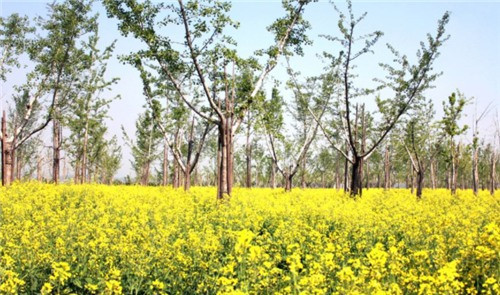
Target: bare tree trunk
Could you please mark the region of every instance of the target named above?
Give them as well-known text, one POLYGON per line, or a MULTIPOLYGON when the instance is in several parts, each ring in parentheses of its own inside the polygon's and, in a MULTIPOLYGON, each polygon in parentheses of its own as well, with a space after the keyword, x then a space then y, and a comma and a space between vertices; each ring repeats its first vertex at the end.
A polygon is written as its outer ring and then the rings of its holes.
POLYGON ((82 154, 81 171, 81 183, 84 183, 86 179, 87 165, 87 156, 88 136, 88 120, 86 123, 84 136, 82 154))
POLYGON ((252 151, 251 138, 250 140, 251 134, 251 126, 250 122, 251 120, 249 116, 247 116, 248 120, 246 138, 246 144, 245 148, 246 154, 246 187, 251 189, 252 185, 251 165, 252 159, 252 151))
POLYGON ((424 179, 424 174, 422 170, 420 168, 418 172, 417 170, 417 176, 416 174, 417 180, 417 184, 416 182, 417 187, 416 192, 416 196, 419 198, 421 198, 422 194, 424 179))
POLYGON ((60 171, 60 151, 61 135, 60 130, 61 132, 60 124, 58 120, 59 119, 54 118, 53 121, 53 181, 56 185, 57 184, 59 183, 60 171))
POLYGON ((167 186, 168 184, 169 167, 168 152, 168 145, 166 140, 164 138, 164 142, 163 161, 163 165, 162 184, 163 186, 167 186))
POLYGON ((455 148, 453 142, 452 143, 452 152, 451 150, 452 155, 451 164, 452 164, 451 169, 451 178, 450 185, 451 183, 450 191, 451 189, 451 194, 456 194, 457 171, 456 166, 456 157, 455 148))
POLYGON ((191 158, 194 146, 193 131, 194 133, 194 118, 193 116, 188 142, 188 147, 187 156, 184 174, 184 189, 185 191, 189 191, 191 183, 191 158))
POLYGON ((350 192, 351 196, 361 196, 362 194, 362 159, 359 157, 355 157, 352 165, 351 176, 351 184, 350 186, 351 190, 350 192))
POLYGON ((271 188, 274 189, 276 188, 276 168, 277 170, 276 164, 274 160, 275 159, 271 159, 271 181, 270 179, 271 184, 271 188))
POLYGON ((219 179, 218 188, 218 199, 223 199, 227 191, 227 186, 228 188, 227 181, 228 178, 227 173, 228 169, 227 168, 227 162, 228 157, 227 152, 228 152, 227 145, 228 144, 227 139, 227 126, 224 124, 219 124, 219 143, 221 155, 220 160, 218 164, 218 171, 219 179))
MULTIPOLYGON (((345 159, 344 168, 344 192, 347 192, 348 190, 348 173, 349 163, 347 158, 345 159)), ((349 152, 348 147, 348 143, 346 140, 346 154, 348 155, 349 152)))
POLYGON ((2 186, 6 186, 10 185, 11 181, 12 165, 12 158, 11 154, 12 148, 12 143, 8 139, 7 129, 6 114, 4 110, 1 125, 2 133, 2 186))
POLYGON ((335 172, 335 186, 338 191, 340 188, 340 164, 338 159, 337 157, 335 172))
POLYGON ((285 190, 286 192, 290 192, 292 188, 293 184, 293 176, 295 175, 290 174, 287 170, 283 176, 284 176, 285 184, 285 190))
POLYGON ((472 172, 473 176, 472 179, 472 183, 473 191, 476 196, 478 195, 479 185, 479 180, 478 161, 478 149, 473 142, 473 149, 472 168, 472 172))
POLYGON ((173 168, 173 178, 172 180, 173 188, 177 188, 179 187, 178 176, 178 165, 177 161, 174 161, 173 168))
POLYGON ((384 157, 384 189, 386 190, 390 188, 391 187, 390 182, 390 162, 389 151, 389 147, 387 144, 386 147, 384 157))
POLYGON ((378 172, 377 175, 377 188, 380 188, 381 186, 381 179, 380 172, 378 172))
POLYGON ((411 163, 409 163, 410 171, 410 189, 411 187, 410 191, 412 195, 414 191, 414 170, 411 165, 411 163))

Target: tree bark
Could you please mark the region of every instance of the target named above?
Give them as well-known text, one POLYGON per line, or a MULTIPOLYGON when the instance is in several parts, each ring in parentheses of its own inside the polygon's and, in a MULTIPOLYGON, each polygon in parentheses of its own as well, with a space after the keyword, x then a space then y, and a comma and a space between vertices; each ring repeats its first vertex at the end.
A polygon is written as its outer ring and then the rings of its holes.
POLYGON ((473 175, 472 180, 472 184, 474 195, 478 196, 479 184, 479 180, 478 161, 478 149, 475 145, 475 143, 473 143, 473 150, 472 169, 472 173, 473 175))
POLYGON ((167 186, 168 184, 169 166, 168 153, 168 145, 166 140, 164 138, 164 142, 163 161, 163 167, 162 184, 163 186, 167 186))
POLYGON ((2 186, 6 186, 10 185, 11 181, 12 165, 12 143, 8 139, 7 129, 6 114, 4 110, 3 112, 1 124, 2 138, 2 186))
POLYGON ((384 189, 387 190, 391 187, 390 182, 390 162, 389 149, 389 145, 386 145, 386 147, 384 157, 384 189))
POLYGON ((351 187, 350 195, 353 196, 358 196, 362 195, 362 161, 361 157, 355 157, 352 165, 351 176, 351 182, 350 189, 351 187))
POLYGON ((275 161, 271 157, 271 181, 270 179, 271 184, 271 188, 274 189, 276 188, 276 171, 277 169, 275 161))
POLYGON ((60 160, 61 138, 61 128, 60 123, 58 119, 54 118, 53 121, 53 181, 56 185, 57 184, 59 183, 60 173, 60 160))
POLYGON ((416 192, 416 196, 420 199, 422 195, 423 186, 424 180, 424 175, 423 171, 419 170, 418 172, 417 170, 416 181, 416 185, 417 187, 416 192))
POLYGON ((293 184, 293 175, 287 172, 287 173, 284 174, 285 186, 285 190, 286 192, 290 192, 292 188, 293 184))
POLYGON ((451 194, 454 195, 456 194, 456 184, 457 180, 456 175, 457 177, 456 161, 456 157, 455 148, 453 142, 453 138, 452 140, 452 144, 451 157, 452 155, 451 164, 451 177, 450 186, 451 194))

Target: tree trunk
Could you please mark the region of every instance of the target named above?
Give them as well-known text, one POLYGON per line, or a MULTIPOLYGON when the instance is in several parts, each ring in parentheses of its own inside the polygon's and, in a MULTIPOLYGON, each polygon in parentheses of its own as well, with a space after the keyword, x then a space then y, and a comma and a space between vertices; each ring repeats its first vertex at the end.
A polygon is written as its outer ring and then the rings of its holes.
POLYGON ((435 171, 434 162, 435 161, 431 160, 430 167, 431 184, 432 189, 436 189, 436 178, 435 171))
POLYGON ((223 199, 226 194, 228 194, 227 188, 228 186, 227 180, 229 179, 227 174, 228 170, 227 163, 228 165, 228 151, 227 147, 228 143, 227 136, 227 124, 219 124, 219 143, 221 155, 220 160, 218 164, 218 176, 219 174, 218 181, 219 179, 218 186, 218 190, 217 199, 223 199))
POLYGON ((12 165, 12 155, 11 157, 12 143, 8 139, 7 129, 6 114, 4 110, 1 123, 2 137, 2 186, 6 186, 10 185, 11 181, 12 165))
POLYGON ((338 157, 337 158, 335 172, 335 187, 338 191, 340 188, 340 165, 338 157))
POLYGON ((389 147, 387 144, 386 147, 384 157, 384 189, 386 190, 390 188, 390 164, 389 159, 390 161, 389 152, 389 147))
POLYGON ((454 195, 456 194, 456 181, 457 183, 456 174, 456 160, 455 149, 453 143, 452 144, 452 149, 451 154, 452 152, 451 167, 451 177, 450 186, 451 194, 454 195))
POLYGON ((354 157, 354 163, 352 164, 351 177, 350 196, 361 196, 362 194, 362 158, 358 157, 354 157))
POLYGON ((178 181, 179 175, 179 169, 177 161, 174 161, 173 174, 172 185, 173 183, 173 188, 175 188, 175 189, 179 187, 179 179, 178 181))
POLYGON ((163 165, 162 184, 163 186, 167 186, 168 184, 169 165, 168 158, 168 145, 166 140, 164 138, 163 165))
MULTIPOLYGON (((348 173, 349 163, 347 158, 345 159, 344 168, 344 192, 346 193, 348 190, 348 173)), ((349 151, 346 147, 346 155, 347 154, 348 156, 349 152, 349 151)), ((346 140, 346 146, 347 147, 348 146, 348 142, 346 140)))
POLYGON ((275 159, 271 159, 271 181, 270 179, 271 188, 274 189, 276 188, 276 168, 277 170, 276 164, 274 160, 275 159))
POLYGON ((422 170, 418 170, 420 171, 417 171, 416 180, 417 183, 416 184, 417 187, 416 192, 416 196, 420 199, 422 195, 423 186, 424 180, 424 174, 422 170))
POLYGON ((86 178, 87 164, 87 156, 88 136, 88 117, 87 119, 85 129, 82 153, 81 172, 81 183, 84 183, 86 178))
POLYGON ((478 196, 479 184, 479 180, 478 161, 478 148, 476 147, 475 146, 473 151, 472 168, 472 173, 473 175, 472 180, 472 184, 474 195, 478 196))
POLYGON ((250 117, 248 117, 247 131, 246 138, 246 144, 245 148, 246 154, 246 187, 251 189, 252 185, 251 165, 252 159, 252 147, 250 138, 251 136, 251 132, 250 134, 251 128, 250 121, 250 117))
POLYGON ((293 175, 287 172, 283 175, 285 180, 285 190, 286 192, 290 192, 292 188, 293 184, 293 175))
POLYGON ((410 174, 410 189, 411 187, 410 191, 412 195, 414 191, 414 170, 411 165, 411 163, 409 163, 410 171, 411 169, 410 174))
POLYGON ((61 139, 61 128, 58 119, 54 118, 53 121, 53 182, 56 184, 60 183, 59 182, 60 170, 60 151, 61 145, 60 147, 61 139))

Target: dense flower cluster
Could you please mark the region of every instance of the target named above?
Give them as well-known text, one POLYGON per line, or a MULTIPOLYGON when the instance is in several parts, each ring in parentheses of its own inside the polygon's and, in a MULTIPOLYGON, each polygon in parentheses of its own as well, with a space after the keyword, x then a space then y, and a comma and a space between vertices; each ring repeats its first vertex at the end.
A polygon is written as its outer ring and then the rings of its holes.
POLYGON ((231 201, 217 202, 214 188, 193 188, 189 193, 169 188, 86 185, 80 186, 26 183, 0 189, 0 293, 84 294, 230 294, 463 294, 499 294, 500 266, 500 193, 492 196, 483 191, 477 198, 469 191, 459 191, 455 197, 445 190, 426 190, 421 201, 405 190, 366 190, 362 198, 353 199, 339 191, 328 189, 295 190, 290 193, 268 189, 236 189, 231 201))

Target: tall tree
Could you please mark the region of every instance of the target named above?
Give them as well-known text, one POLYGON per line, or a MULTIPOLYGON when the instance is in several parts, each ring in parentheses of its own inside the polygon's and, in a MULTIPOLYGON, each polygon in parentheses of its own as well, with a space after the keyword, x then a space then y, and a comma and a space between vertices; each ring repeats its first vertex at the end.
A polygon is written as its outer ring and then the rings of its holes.
POLYGON ((75 86, 76 90, 72 96, 72 100, 68 102, 70 111, 63 118, 71 133, 68 143, 68 150, 72 155, 75 160, 75 182, 84 184, 87 180, 89 156, 92 152, 91 149, 99 147, 98 142, 104 142, 103 137, 107 128, 103 122, 108 116, 108 112, 109 104, 118 97, 106 98, 103 97, 103 92, 110 90, 112 85, 116 83, 117 78, 107 80, 104 78, 107 68, 107 63, 112 54, 114 47, 114 43, 107 47, 102 52, 98 47, 98 31, 96 30, 89 38, 83 49, 84 53, 81 57, 80 67, 78 77, 78 81, 75 86), (94 145, 89 145, 89 142, 94 142, 94 145))
POLYGON ((393 93, 392 97, 385 99, 377 99, 380 112, 384 114, 382 121, 378 125, 379 135, 363 148, 361 141, 362 137, 360 133, 356 133, 355 117, 353 113, 355 108, 354 99, 374 92, 372 90, 360 89, 354 86, 354 75, 352 71, 355 61, 364 54, 371 52, 373 47, 382 35, 382 32, 378 31, 361 36, 355 36, 357 25, 365 18, 366 13, 358 18, 353 15, 352 4, 349 0, 347 16, 335 7, 340 17, 338 27, 342 37, 324 36, 328 40, 339 43, 344 49, 337 55, 325 53, 326 57, 330 59, 332 66, 336 67, 340 64, 342 69, 341 78, 343 86, 343 99, 341 115, 343 124, 342 131, 349 150, 349 154, 344 152, 339 145, 335 145, 336 149, 341 152, 352 165, 351 171, 350 190, 351 195, 362 195, 362 173, 363 161, 368 158, 382 143, 401 118, 413 104, 415 99, 431 86, 431 82, 437 78, 438 74, 432 74, 432 66, 439 54, 438 49, 448 37, 445 34, 445 26, 449 19, 449 12, 445 13, 439 21, 436 36, 427 35, 427 44, 421 42, 421 48, 417 52, 417 62, 412 64, 406 55, 402 55, 389 45, 387 46, 394 55, 399 68, 388 64, 381 64, 388 73, 386 80, 377 79, 381 84, 380 89, 385 88, 393 93), (362 41, 362 47, 356 46, 362 41))
POLYGON ((421 199, 424 182, 425 173, 431 161, 438 150, 435 146, 435 140, 433 140, 433 136, 432 120, 434 113, 432 102, 422 98, 418 104, 414 105, 409 114, 409 120, 406 120, 404 127, 405 133, 402 142, 407 153, 410 159, 411 169, 416 173, 416 196, 421 199))
POLYGON ((230 8, 230 3, 221 1, 204 2, 179 0, 176 4, 154 4, 150 1, 143 2, 116 0, 104 0, 109 15, 118 19, 121 32, 126 35, 131 34, 145 44, 147 49, 134 53, 138 58, 155 64, 155 69, 166 80, 173 85, 179 96, 200 117, 217 126, 219 137, 219 146, 220 160, 218 164, 218 199, 231 194, 233 182, 233 142, 234 136, 244 117, 246 110, 261 89, 266 78, 275 67, 280 56, 289 53, 293 50, 300 53, 302 44, 307 41, 304 34, 309 24, 302 19, 303 8, 311 1, 282 1, 287 15, 279 19, 268 28, 274 33, 276 43, 263 53, 267 54, 268 58, 263 67, 250 66, 235 54, 233 39, 223 33, 227 26, 238 26, 226 15, 230 8), (236 97, 235 81, 238 72, 249 69, 257 73, 258 78, 251 90, 245 97, 236 97), (213 115, 194 106, 186 90, 193 79, 197 80, 198 94, 204 97, 213 115), (180 26, 184 33, 184 40, 179 47, 170 37, 161 34, 158 28, 162 27, 161 32, 168 32, 180 26), (162 17, 162 12, 168 15, 162 17))
POLYGON ((454 92, 449 96, 447 101, 443 101, 443 107, 444 115, 441 121, 444 134, 448 137, 450 154, 450 159, 451 173, 449 181, 451 193, 455 195, 457 186, 457 155, 459 147, 455 142, 455 138, 465 132, 468 127, 467 125, 459 126, 459 121, 463 114, 465 105, 467 104, 467 100, 462 93, 458 92, 454 92))
POLYGON ((36 73, 47 78, 45 90, 51 94, 51 101, 46 122, 34 131, 43 130, 52 120, 53 150, 53 182, 58 184, 60 175, 60 166, 62 139, 62 127, 61 122, 64 109, 68 103, 74 90, 74 85, 83 53, 78 43, 79 39, 89 32, 95 31, 97 27, 96 16, 90 16, 92 1, 67 0, 61 3, 55 2, 48 5, 49 13, 46 19, 40 18, 37 23, 47 34, 38 40, 34 49, 36 52, 35 59, 38 63, 35 69, 36 73))
POLYGON ((143 185, 147 185, 149 184, 152 162, 158 158, 157 148, 162 138, 162 134, 154 121, 152 112, 150 109, 146 109, 146 111, 140 115, 136 122, 136 133, 135 131, 136 139, 132 141, 123 128, 122 127, 125 140, 132 150, 132 155, 134 159, 132 163, 137 176, 137 182, 143 185))

